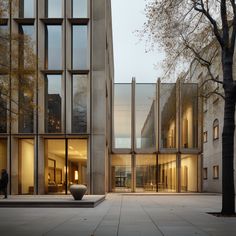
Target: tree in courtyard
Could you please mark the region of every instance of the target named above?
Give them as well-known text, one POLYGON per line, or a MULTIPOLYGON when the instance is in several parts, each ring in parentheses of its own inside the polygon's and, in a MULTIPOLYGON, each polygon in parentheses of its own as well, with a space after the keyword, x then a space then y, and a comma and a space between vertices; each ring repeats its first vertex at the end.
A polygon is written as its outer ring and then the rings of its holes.
MULTIPOLYGON (((236 5, 235 0, 149 0, 146 4, 145 12, 147 20, 141 33, 148 36, 154 46, 157 41, 164 50, 166 54, 166 59, 164 63, 168 72, 172 71, 177 67, 179 63, 187 63, 195 59, 203 67, 208 71, 208 76, 203 83, 213 82, 221 85, 224 93, 219 95, 224 97, 224 120, 222 138, 222 194, 222 215, 235 214, 234 166, 234 144, 235 122, 236 83, 233 77, 234 54, 235 48, 236 26, 236 5), (212 65, 216 57, 218 51, 221 56, 222 78, 218 79, 214 76, 214 71, 212 71, 212 65), (207 53, 203 53, 205 48, 211 46, 211 50, 207 53)), ((218 94, 217 90, 211 92, 218 94)))
POLYGON ((1 0, 0 3, 0 114, 1 112, 0 121, 0 132, 6 132, 7 121, 16 119, 16 118, 33 121, 33 109, 35 108, 33 95, 35 86, 36 76, 36 63, 35 48, 33 40, 29 32, 29 27, 19 25, 19 31, 15 33, 11 33, 9 27, 9 23, 5 18, 15 10, 10 8, 11 1, 7 0, 1 0))

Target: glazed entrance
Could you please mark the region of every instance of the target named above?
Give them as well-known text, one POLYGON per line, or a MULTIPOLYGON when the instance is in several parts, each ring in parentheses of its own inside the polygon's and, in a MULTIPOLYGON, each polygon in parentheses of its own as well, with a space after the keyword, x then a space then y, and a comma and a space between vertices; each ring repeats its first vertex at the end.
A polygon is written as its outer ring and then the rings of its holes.
POLYGON ((159 155, 134 155, 133 159, 131 155, 112 155, 111 173, 112 179, 111 187, 113 192, 178 192, 176 191, 187 192, 198 192, 198 155, 183 155, 178 159, 176 155, 172 154, 161 154, 159 155), (177 167, 179 162, 180 164, 178 169, 177 167), (179 186, 179 190, 178 189, 178 184, 179 186))
POLYGON ((68 191, 71 184, 82 184, 87 185, 87 162, 88 158, 87 147, 87 139, 49 139, 45 141, 45 193, 50 194, 67 194, 68 191))

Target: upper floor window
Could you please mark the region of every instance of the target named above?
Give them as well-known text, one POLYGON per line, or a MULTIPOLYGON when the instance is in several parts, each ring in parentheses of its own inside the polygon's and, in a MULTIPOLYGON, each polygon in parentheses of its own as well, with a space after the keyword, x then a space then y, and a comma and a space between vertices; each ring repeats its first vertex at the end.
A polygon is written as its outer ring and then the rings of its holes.
POLYGON ((49 18, 62 18, 62 0, 47 0, 47 4, 46 7, 47 5, 46 11, 48 19, 49 18))
POLYGON ((88 33, 87 26, 85 25, 73 25, 72 28, 73 32, 72 43, 72 53, 73 69, 86 70, 88 69, 88 33))
POLYGON ((60 70, 62 66, 62 32, 61 25, 47 25, 46 30, 46 58, 45 65, 46 69, 53 70, 60 70))
POLYGON ((45 79, 45 112, 46 110, 45 117, 45 131, 49 133, 56 133, 61 132, 61 122, 62 102, 61 81, 61 75, 47 75, 45 79))
POLYGON ((20 3, 19 8, 19 17, 22 18, 34 18, 35 14, 34 8, 35 0, 20 0, 19 5, 20 3))
POLYGON ((87 18, 88 16, 88 0, 72 0, 72 17, 75 18, 87 18))
POLYGON ((215 119, 213 123, 213 140, 219 139, 219 120, 217 119, 215 119))
POLYGON ((203 142, 206 143, 208 139, 208 132, 206 130, 203 134, 203 142))
POLYGON ((213 179, 219 179, 219 166, 217 165, 215 166, 213 166, 213 179))

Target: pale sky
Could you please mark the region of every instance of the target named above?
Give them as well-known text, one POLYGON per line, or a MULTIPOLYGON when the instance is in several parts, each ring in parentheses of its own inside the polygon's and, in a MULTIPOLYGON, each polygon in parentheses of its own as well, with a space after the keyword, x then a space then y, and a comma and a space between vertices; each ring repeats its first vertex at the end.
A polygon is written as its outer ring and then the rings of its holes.
POLYGON ((159 65, 164 56, 157 50, 145 53, 145 40, 140 41, 138 37, 134 32, 141 29, 145 20, 144 9, 146 0, 111 0, 112 4, 113 35, 114 58, 115 70, 115 82, 128 83, 132 81, 132 77, 136 77, 136 82, 145 82, 149 83, 156 82, 157 78, 162 76, 163 72, 161 67, 154 65, 159 65))

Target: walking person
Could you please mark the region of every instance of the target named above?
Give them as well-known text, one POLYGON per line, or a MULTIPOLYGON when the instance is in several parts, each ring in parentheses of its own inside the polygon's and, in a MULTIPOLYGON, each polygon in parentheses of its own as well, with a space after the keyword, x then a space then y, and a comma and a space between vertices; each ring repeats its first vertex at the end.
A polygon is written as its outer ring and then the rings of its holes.
POLYGON ((0 189, 4 195, 5 200, 7 197, 7 192, 8 178, 8 174, 6 170, 4 169, 2 169, 1 174, 0 189))

